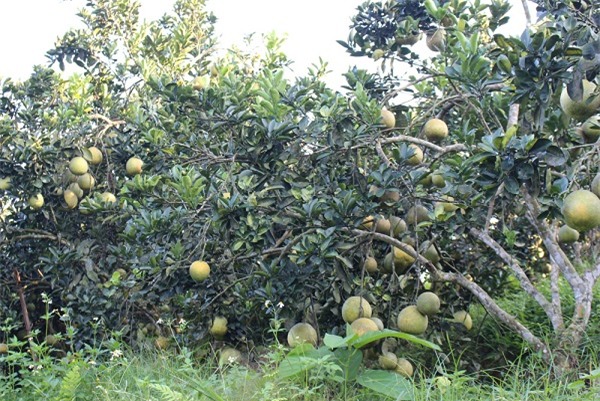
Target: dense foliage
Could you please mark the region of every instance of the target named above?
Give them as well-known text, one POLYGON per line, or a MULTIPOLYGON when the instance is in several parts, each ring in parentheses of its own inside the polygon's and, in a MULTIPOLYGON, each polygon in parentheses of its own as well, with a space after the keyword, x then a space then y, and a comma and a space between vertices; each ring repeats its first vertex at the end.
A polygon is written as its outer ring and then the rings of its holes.
MULTIPOLYGON (((507 19, 508 4, 501 2, 369 2, 358 9, 346 47, 354 56, 370 55, 384 66, 378 76, 357 70, 347 72, 348 93, 334 92, 322 82, 325 66, 315 66, 306 76, 292 81, 284 77, 287 60, 276 37, 267 36, 260 55, 237 49, 214 55, 213 17, 205 12, 203 0, 178 0, 173 14, 151 23, 139 23, 137 3, 127 0, 95 0, 80 14, 87 28, 66 33, 47 55, 60 67, 73 62, 80 72, 65 80, 52 69, 38 67, 27 82, 2 81, 0 103, 0 176, 3 180, 0 256, 0 310, 6 334, 28 334, 23 317, 27 310, 40 341, 48 334, 59 335, 77 349, 100 332, 118 331, 132 342, 159 335, 194 344, 207 339, 212 318, 225 315, 229 322, 226 342, 262 341, 271 327, 271 318, 311 321, 323 333, 344 331, 339 305, 351 295, 363 294, 387 324, 426 287, 443 297, 442 315, 430 320, 431 336, 441 342, 453 312, 466 308, 475 298, 540 352, 560 343, 562 330, 571 326, 579 338, 587 323, 586 315, 569 317, 565 326, 560 308, 546 305, 558 337, 542 342, 492 300, 503 291, 523 289, 541 303, 534 281, 576 273, 565 257, 580 258, 595 252, 593 231, 586 233, 578 248, 559 247, 553 231, 560 224, 562 199, 574 188, 587 187, 596 173, 597 145, 586 143, 556 101, 568 82, 571 97, 581 96, 581 78, 594 79, 597 27, 593 19, 552 9, 546 20, 515 38, 494 33, 507 19), (81 192, 75 205, 69 194, 81 191, 68 165, 78 155, 88 159, 96 187, 81 192), (445 120, 451 134, 443 140, 428 140, 423 131, 424 123, 434 118, 445 120), (417 263, 386 269, 384 261, 393 246, 406 250, 417 263), (191 262, 204 259, 211 268, 209 279, 197 283, 187 274, 191 262), (408 230, 391 231, 363 223, 367 217, 408 222, 408 230), (424 31, 428 47, 440 53, 425 58, 407 39, 424 31), (396 112, 396 126, 386 129, 380 119, 383 105, 396 112), (362 264, 369 254, 379 260, 380 272, 369 275, 362 264), (143 161, 141 175, 125 170, 131 156, 143 161), (416 256, 433 246, 441 257, 439 261, 416 256), (414 76, 400 77, 397 72, 408 65, 416 68, 414 76), (103 161, 95 165, 90 146, 100 149, 103 161), (42 294, 52 300, 50 316, 45 312, 42 294)), ((573 289, 589 313, 592 300, 575 285, 573 289)), ((588 277, 597 279, 598 266, 591 266, 588 277)))

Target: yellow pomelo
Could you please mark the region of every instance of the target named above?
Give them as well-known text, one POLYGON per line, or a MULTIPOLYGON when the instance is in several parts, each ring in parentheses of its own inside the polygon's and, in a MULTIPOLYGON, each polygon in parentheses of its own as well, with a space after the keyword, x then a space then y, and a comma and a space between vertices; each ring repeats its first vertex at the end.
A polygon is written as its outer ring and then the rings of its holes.
POLYGON ((70 161, 69 165, 69 169, 71 173, 78 176, 87 173, 89 166, 88 167, 88 163, 83 157, 77 156, 79 157, 75 157, 70 161))
POLYGON ((162 336, 160 336, 155 339, 155 347, 159 350, 165 350, 168 348, 169 344, 169 338, 162 336))
POLYGON ((558 242, 561 243, 572 243, 578 241, 580 233, 576 230, 572 228, 567 225, 564 225, 559 228, 558 233, 558 242))
POLYGON ((383 322, 380 318, 376 317, 372 317, 370 318, 377 326, 379 331, 384 330, 384 326, 383 322))
POLYGON ((287 335, 287 339, 289 346, 293 348, 301 344, 305 343, 309 343, 316 347, 317 343, 317 333, 313 326, 308 323, 301 322, 294 325, 290 330, 287 335))
POLYGON ((383 49, 377 49, 373 52, 372 56, 373 60, 377 61, 379 59, 384 56, 385 52, 383 49))
POLYGON ((78 199, 81 199, 83 197, 84 193, 82 189, 78 184, 79 183, 71 183, 66 189, 71 191, 76 195, 78 199))
POLYGON ((136 157, 132 157, 127 161, 126 166, 126 170, 127 174, 131 176, 140 174, 142 172, 143 162, 142 160, 136 157))
POLYGON ((381 111, 381 118, 382 122, 386 128, 391 128, 395 127, 396 122, 395 115, 390 111, 386 108, 384 106, 381 111))
POLYGON ((378 359, 379 365, 382 369, 389 370, 395 370, 397 365, 398 360, 397 355, 391 352, 386 352, 381 355, 380 355, 378 359))
POLYGON ((380 202, 385 203, 394 203, 399 201, 400 200, 400 196, 399 192, 389 190, 384 192, 384 194, 379 198, 380 202))
POLYGON ((78 197, 72 190, 68 189, 63 192, 63 197, 69 209, 73 209, 77 206, 78 202, 78 197))
POLYGON ((417 297, 416 304, 417 309, 421 314, 429 316, 437 314, 440 310, 441 305, 439 297, 435 293, 431 292, 424 292, 417 297))
POLYGON ((4 354, 8 353, 8 348, 7 344, 4 343, 0 343, 0 354, 4 354))
POLYGON ((379 331, 376 323, 369 318, 363 317, 357 319, 351 323, 350 327, 351 327, 353 333, 358 334, 358 336, 361 336, 368 332, 379 331))
POLYGON ((220 353, 219 364, 221 366, 234 364, 240 362, 242 356, 240 351, 229 347, 223 348, 220 353))
POLYGON ((6 190, 10 188, 11 186, 11 177, 3 177, 5 178, 0 178, 0 190, 6 190))
POLYGON ((591 186, 590 184, 590 189, 594 194, 600 198, 600 173, 596 175, 592 181, 591 186))
POLYGON ((419 312, 416 305, 410 305, 401 310, 398 316, 397 321, 397 325, 399 330, 403 332, 416 335, 423 334, 427 330, 428 324, 428 317, 424 315, 419 312))
POLYGON ((586 190, 578 190, 569 194, 565 199, 561 210, 565 221, 568 226, 580 232, 586 231, 594 228, 600 225, 600 198, 590 191, 586 190))
POLYGON ((210 267, 207 262, 201 261, 195 261, 190 265, 189 272, 192 279, 197 282, 201 282, 205 280, 209 277, 210 273, 210 267))
POLYGON ((387 254, 384 258, 382 270, 383 273, 390 274, 394 272, 394 263, 393 252, 391 252, 387 254))
POLYGON ((390 229, 390 233, 393 237, 398 238, 405 232, 407 231, 407 226, 406 222, 402 219, 396 216, 390 216, 389 220, 391 225, 390 229))
POLYGON ((445 187, 446 183, 444 176, 440 174, 432 174, 431 176, 432 184, 437 187, 440 188, 441 188, 445 187))
POLYGON ((413 376, 414 370, 413 366, 407 359, 403 358, 398 358, 397 363, 397 365, 395 369, 395 372, 407 378, 409 378, 413 376))
POLYGON ((387 219, 380 219, 376 221, 375 231, 379 233, 388 235, 390 234, 391 224, 389 220, 387 219))
POLYGON ((113 194, 109 192, 105 192, 101 194, 100 197, 103 202, 110 203, 115 203, 117 200, 114 194, 113 194))
POLYGON ((374 274, 378 272, 378 265, 377 261, 374 257, 370 256, 368 256, 365 260, 363 264, 363 267, 367 273, 372 274, 374 274))
POLYGON ((360 227, 366 230, 372 230, 373 226, 375 222, 375 217, 373 216, 366 216, 363 220, 363 221, 360 227))
POLYGON ((596 84, 585 79, 582 81, 583 89, 582 99, 578 101, 574 101, 569 95, 566 87, 563 87, 560 99, 560 105, 565 114, 578 121, 583 121, 595 114, 600 106, 600 96, 594 93, 596 89, 596 84))
POLYGON ((461 310, 456 312, 453 315, 454 322, 463 324, 466 329, 467 330, 471 330, 473 324, 472 319, 470 315, 467 311, 461 310))
POLYGON ((586 143, 595 143, 600 136, 600 115, 595 115, 588 118, 582 125, 580 129, 581 134, 586 143))
POLYGON ((421 205, 413 205, 408 211, 406 215, 406 223, 415 225, 420 223, 430 221, 429 210, 425 206, 421 205))
POLYGON ((363 317, 367 318, 371 317, 372 313, 372 308, 367 300, 359 296, 352 296, 345 301, 342 307, 342 317, 345 322, 350 323, 354 322, 357 319, 363 317))
POLYGON ((89 163, 93 165, 97 165, 101 163, 103 159, 103 155, 101 151, 97 147, 93 146, 87 149, 89 153, 89 157, 86 157, 86 159, 89 163))
POLYGON ((209 87, 210 83, 210 76, 206 75, 202 75, 204 76, 199 76, 193 79, 192 85, 193 89, 199 91, 209 87))
MULTIPOLYGON (((397 273, 401 273, 410 267, 414 263, 416 259, 410 254, 402 249, 398 247, 393 247, 393 254, 394 266, 397 273)), ((411 245, 405 244, 407 248, 411 251, 415 251, 411 245)))
POLYGON ((42 208, 44 204, 44 199, 43 195, 38 193, 38 194, 32 196, 28 199, 28 203, 31 208, 35 210, 38 210, 42 208))
POLYGON ((414 166, 421 164, 423 162, 424 156, 422 149, 418 146, 414 144, 410 144, 408 147, 413 150, 413 154, 407 161, 408 164, 414 166))
POLYGON ((432 244, 428 246, 423 254, 424 257, 434 264, 438 263, 440 261, 440 257, 435 246, 432 244))
POLYGON ((435 118, 427 121, 423 128, 423 132, 428 140, 434 142, 440 141, 448 136, 448 128, 445 122, 440 119, 435 118))
POLYGON ((429 49, 433 51, 438 52, 444 50, 445 46, 445 41, 446 33, 443 28, 439 28, 433 33, 427 35, 426 40, 426 44, 429 49))
POLYGON ((227 326, 228 322, 226 318, 221 316, 216 316, 213 320, 211 327, 209 331, 211 335, 218 339, 222 339, 225 335, 227 332, 227 326))
POLYGON ((86 190, 91 190, 95 185, 95 180, 93 176, 89 173, 86 173, 78 177, 77 183, 81 189, 86 190))

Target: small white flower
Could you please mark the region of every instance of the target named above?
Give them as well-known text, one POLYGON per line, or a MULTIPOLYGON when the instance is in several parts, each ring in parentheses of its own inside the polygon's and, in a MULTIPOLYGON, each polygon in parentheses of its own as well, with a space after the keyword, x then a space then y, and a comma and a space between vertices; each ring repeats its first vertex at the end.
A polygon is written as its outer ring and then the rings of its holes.
POLYGON ((184 318, 180 318, 179 323, 179 325, 183 325, 187 324, 187 322, 184 318))
POLYGON ((118 349, 111 352, 111 356, 110 360, 116 359, 121 357, 123 356, 123 352, 120 350, 118 349))
POLYGON ((160 318, 156 321, 156 325, 157 324, 159 325, 164 323, 163 319, 161 318, 160 318))
POLYGON ((96 361, 92 360, 91 359, 88 363, 91 365, 95 366, 97 364, 96 361))
POLYGON ((270 304, 271 306, 271 302, 270 300, 266 300, 264 304, 265 308, 269 308, 270 304))
POLYGON ((277 305, 278 308, 281 309, 285 306, 284 305, 283 302, 280 301, 277 305))

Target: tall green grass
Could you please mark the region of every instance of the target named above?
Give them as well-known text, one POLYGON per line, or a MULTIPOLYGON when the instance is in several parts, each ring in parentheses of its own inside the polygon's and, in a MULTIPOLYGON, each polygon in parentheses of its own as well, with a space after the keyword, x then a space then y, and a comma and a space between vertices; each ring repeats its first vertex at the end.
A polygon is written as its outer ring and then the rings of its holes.
MULTIPOLYGON (((242 364, 220 368, 211 357, 198 358, 185 350, 177 353, 169 352, 162 353, 148 352, 127 353, 113 360, 95 364, 90 360, 74 360, 23 373, 23 381, 20 386, 9 388, 4 380, 0 385, 0 399, 8 401, 48 400, 52 401, 77 400, 128 401, 147 400, 174 401, 204 400, 223 401, 276 401, 293 400, 312 401, 333 400, 348 401, 371 400, 391 400, 354 384, 347 388, 328 377, 326 371, 316 372, 312 376, 293 380, 283 380, 278 377, 276 369, 278 355, 265 356, 263 364, 250 366, 242 364)), ((415 401, 435 400, 452 401, 490 400, 555 401, 569 400, 594 401, 600 399, 600 387, 585 381, 571 383, 554 381, 550 375, 543 373, 543 365, 532 365, 530 360, 523 359, 508 367, 502 379, 495 376, 485 384, 477 377, 461 371, 439 373, 435 376, 426 376, 418 372, 412 381, 415 401)))

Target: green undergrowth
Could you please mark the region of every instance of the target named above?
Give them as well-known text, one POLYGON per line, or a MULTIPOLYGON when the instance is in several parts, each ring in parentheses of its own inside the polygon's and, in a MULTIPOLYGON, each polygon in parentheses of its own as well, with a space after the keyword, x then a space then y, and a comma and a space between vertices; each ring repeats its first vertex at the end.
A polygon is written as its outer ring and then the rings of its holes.
POLYGON ((329 400, 387 400, 394 399, 459 401, 480 400, 528 400, 533 401, 574 400, 597 400, 600 395, 600 385, 595 377, 568 382, 556 381, 542 371, 542 367, 524 359, 508 368, 502 379, 494 378, 486 383, 463 371, 441 372, 434 376, 425 376, 423 370, 407 381, 410 391, 401 398, 381 395, 355 383, 344 383, 334 379, 335 371, 332 364, 324 362, 316 369, 294 378, 283 378, 279 371, 285 355, 282 347, 260 357, 261 363, 243 363, 227 366, 218 366, 211 354, 200 358, 187 351, 158 353, 154 351, 114 353, 111 360, 100 363, 86 358, 57 361, 50 365, 39 367, 33 366, 19 373, 19 382, 8 380, 6 374, 0 383, 0 399, 8 401, 48 400, 52 401, 73 400, 106 400, 115 401, 156 400, 269 401, 300 400, 306 401, 329 400))

